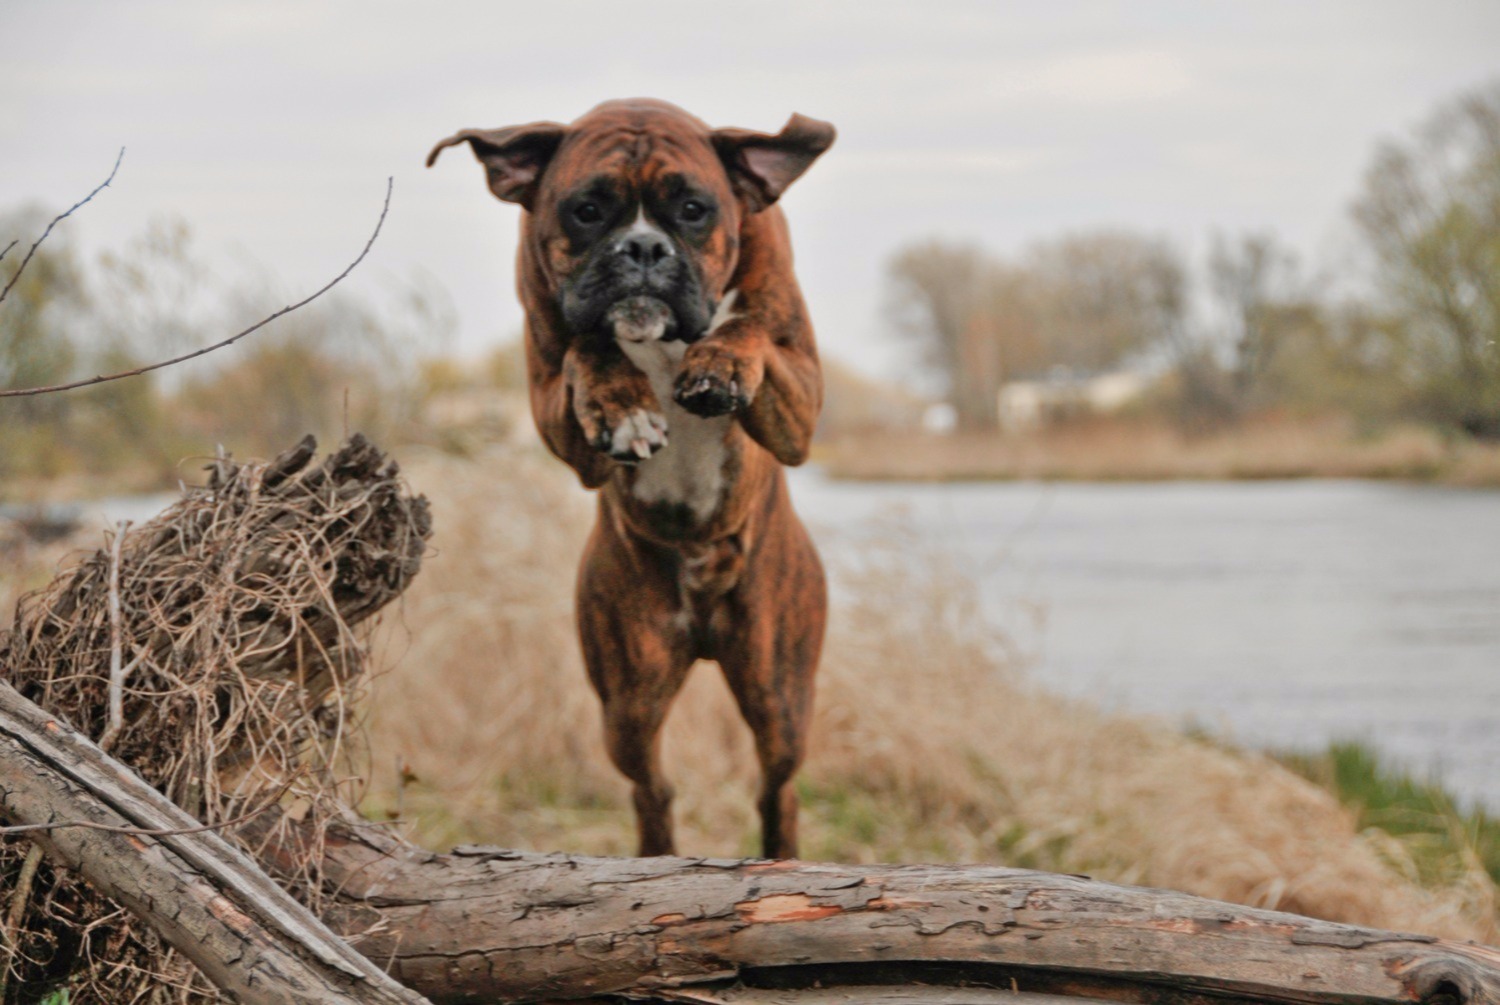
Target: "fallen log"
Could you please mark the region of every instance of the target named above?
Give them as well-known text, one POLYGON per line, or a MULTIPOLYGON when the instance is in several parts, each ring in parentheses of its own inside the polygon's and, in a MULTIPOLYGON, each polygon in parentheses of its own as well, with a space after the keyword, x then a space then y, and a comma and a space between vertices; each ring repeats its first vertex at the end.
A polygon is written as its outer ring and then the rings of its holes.
POLYGON ((440 856, 403 844, 376 830, 340 830, 326 837, 322 862, 325 880, 340 892, 324 911, 334 929, 373 930, 360 950, 390 963, 391 974, 440 1003, 566 999, 611 994, 689 1001, 751 1000, 724 988, 781 987, 784 1001, 801 1000, 785 989, 885 984, 987 987, 1121 1001, 1433 1002, 1500 1003, 1500 949, 1330 923, 1170 892, 1120 886, 1079 877, 994 867, 837 865, 724 859, 608 859, 465 846, 440 856))
MULTIPOLYGON (((1117 886, 1080 877, 989 867, 901 866, 864 867, 735 859, 618 859, 532 854, 474 846, 435 856, 375 828, 340 825, 321 836, 319 871, 330 892, 323 914, 331 927, 362 935, 358 951, 434 1002, 595 1000, 604 995, 677 1002, 810 1003, 835 1000, 930 1002, 1007 1000, 1016 991, 1104 1001, 1201 1002, 1500 1002, 1500 950, 1330 923, 1173 893, 1117 886)), ((282 893, 242 854, 194 821, 72 729, 0 684, 0 815, 25 821, 64 819, 148 830, 197 829, 198 833, 143 835, 71 827, 38 833, 54 860, 79 867, 90 882, 157 926, 217 984, 248 1002, 417 1002, 282 893)), ((311 850, 288 820, 265 819, 240 824, 239 836, 258 844, 269 867, 293 874, 311 850)))
MULTIPOLYGON (((619 859, 533 854, 470 845, 441 856, 407 845, 379 828, 345 824, 329 829, 319 840, 319 873, 331 894, 322 911, 331 928, 361 935, 358 951, 434 1002, 597 1000, 602 996, 699 1003, 1000 1002, 1021 991, 1100 1001, 1204 1002, 1500 1002, 1500 951, 1256 910, 1174 893, 1122 887, 1078 877, 990 867, 834 865, 726 859, 619 859)), ((396 987, 282 893, 245 857, 212 833, 142 835, 64 827, 38 835, 52 855, 158 926, 220 986, 251 1002, 416 1002, 424 999, 396 987)), ((24 821, 55 817, 152 830, 195 829, 195 822, 72 729, 0 684, 0 815, 24 821)), ((311 851, 303 828, 270 814, 237 827, 274 871, 293 873, 311 851)))
POLYGON ((246 1005, 417 1005, 427 1000, 400 986, 273 882, 245 853, 202 825, 70 727, 31 704, 6 683, 0 684, 0 816, 24 826, 54 864, 75 870, 96 889, 148 923, 219 988, 246 1005))

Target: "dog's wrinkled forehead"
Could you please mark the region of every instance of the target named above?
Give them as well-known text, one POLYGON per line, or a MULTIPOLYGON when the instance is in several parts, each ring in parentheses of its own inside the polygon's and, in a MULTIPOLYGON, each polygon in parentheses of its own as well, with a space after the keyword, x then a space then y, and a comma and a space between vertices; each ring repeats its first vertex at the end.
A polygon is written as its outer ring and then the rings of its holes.
POLYGON ((587 172, 604 170, 635 187, 665 182, 675 172, 679 178, 692 179, 712 192, 730 192, 746 214, 759 213, 776 202, 783 193, 835 139, 831 124, 796 114, 775 135, 737 128, 710 129, 700 120, 668 103, 647 98, 604 103, 570 125, 544 121, 495 129, 464 129, 439 142, 426 157, 430 167, 445 148, 467 143, 485 169, 488 186, 496 197, 534 211, 558 202, 570 188, 586 181, 587 172))
POLYGON ((711 132, 704 122, 665 102, 636 100, 607 102, 570 124, 541 182, 542 202, 553 203, 580 189, 603 182, 615 187, 621 197, 638 200, 649 192, 692 184, 727 202, 733 194, 730 179, 712 143, 711 132))

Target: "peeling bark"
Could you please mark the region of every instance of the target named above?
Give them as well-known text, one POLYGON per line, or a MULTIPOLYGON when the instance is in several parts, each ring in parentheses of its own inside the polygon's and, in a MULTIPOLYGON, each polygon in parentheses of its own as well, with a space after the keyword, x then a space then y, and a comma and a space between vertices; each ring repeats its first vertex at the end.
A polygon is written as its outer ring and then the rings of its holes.
POLYGON ((826 1001, 826 996, 745 998, 744 986, 812 988, 816 985, 975 985, 1126 1001, 1500 1002, 1500 949, 1324 922, 1170 892, 1118 886, 1079 877, 991 867, 831 865, 727 859, 615 859, 533 854, 473 846, 439 856, 403 844, 374 829, 340 834, 325 850, 325 878, 341 894, 328 919, 335 928, 364 929, 378 916, 386 926, 359 949, 389 965, 397 979, 443 1003, 553 1000, 617 994, 686 1001, 826 1001))

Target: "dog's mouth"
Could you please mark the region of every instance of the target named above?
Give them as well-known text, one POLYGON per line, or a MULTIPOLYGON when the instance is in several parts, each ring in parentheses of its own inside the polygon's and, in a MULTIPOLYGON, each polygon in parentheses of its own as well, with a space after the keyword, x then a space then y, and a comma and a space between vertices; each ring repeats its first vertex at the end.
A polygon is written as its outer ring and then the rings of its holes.
POLYGON ((563 284, 558 298, 565 327, 577 337, 612 339, 623 343, 659 340, 691 343, 703 335, 709 325, 712 305, 706 302, 695 270, 680 258, 671 258, 672 273, 643 277, 620 274, 620 262, 604 255, 563 284))
POLYGON ((675 314, 669 305, 659 298, 645 295, 625 297, 613 304, 605 313, 605 321, 611 326, 615 339, 622 341, 640 343, 654 341, 671 341, 679 337, 680 329, 675 314))

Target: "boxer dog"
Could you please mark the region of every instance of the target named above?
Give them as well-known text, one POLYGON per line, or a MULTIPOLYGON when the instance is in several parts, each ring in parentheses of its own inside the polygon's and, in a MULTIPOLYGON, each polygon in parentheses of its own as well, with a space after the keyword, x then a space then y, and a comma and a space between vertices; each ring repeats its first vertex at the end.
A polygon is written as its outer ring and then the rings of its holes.
POLYGON ((675 106, 650 99, 604 103, 569 125, 546 122, 489 130, 463 130, 437 144, 426 161, 430 167, 444 148, 466 143, 484 167, 492 194, 524 208, 517 265, 519 294, 526 316, 526 352, 532 412, 543 441, 598 494, 598 517, 583 555, 576 591, 577 619, 587 671, 602 703, 608 755, 632 784, 641 855, 672 854, 671 789, 660 769, 658 737, 667 711, 695 660, 717 661, 752 732, 762 773, 759 807, 765 856, 795 858, 797 798, 790 781, 803 758, 826 612, 826 586, 818 555, 792 507, 782 467, 806 460, 823 391, 813 332, 795 276, 787 224, 776 200, 835 139, 832 125, 795 114, 778 134, 712 128, 675 106))

